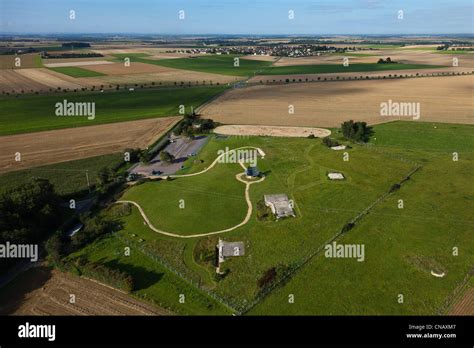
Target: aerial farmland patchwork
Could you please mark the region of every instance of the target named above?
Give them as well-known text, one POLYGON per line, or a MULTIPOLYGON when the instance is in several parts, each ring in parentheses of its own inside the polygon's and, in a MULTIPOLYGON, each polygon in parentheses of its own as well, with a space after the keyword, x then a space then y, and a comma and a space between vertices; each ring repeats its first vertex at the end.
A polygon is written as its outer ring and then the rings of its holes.
MULTIPOLYGON (((382 316, 473 317, 474 238, 472 234, 474 202, 474 101, 473 96, 474 38, 465 25, 472 12, 454 11, 459 17, 455 25, 428 14, 422 30, 404 17, 425 7, 404 2, 406 12, 378 2, 374 5, 348 0, 344 4, 359 9, 369 16, 395 16, 385 27, 378 19, 352 34, 349 25, 325 35, 309 16, 321 19, 306 0, 295 13, 290 4, 274 4, 284 15, 268 27, 246 18, 250 31, 234 30, 221 19, 213 26, 197 23, 193 15, 205 16, 199 1, 183 10, 168 3, 163 9, 174 20, 150 29, 140 21, 148 16, 143 10, 131 13, 131 20, 98 33, 83 23, 76 27, 74 8, 55 8, 52 1, 45 1, 55 14, 65 12, 58 28, 45 31, 29 15, 28 7, 50 16, 31 1, 18 9, 5 0, 7 24, 0 31, 0 315, 5 316, 217 316, 221 317, 316 316, 382 316), (13 15, 19 11, 33 25, 24 31, 13 15), (289 26, 283 34, 280 21, 289 26)), ((221 4, 214 9, 243 16, 237 4, 221 4)), ((337 13, 353 17, 328 1, 328 16, 338 23, 337 13)), ((106 5, 85 1, 87 9, 104 9, 106 5)), ((127 10, 112 10, 120 19, 127 10)), ((159 6, 143 0, 143 8, 159 6)))

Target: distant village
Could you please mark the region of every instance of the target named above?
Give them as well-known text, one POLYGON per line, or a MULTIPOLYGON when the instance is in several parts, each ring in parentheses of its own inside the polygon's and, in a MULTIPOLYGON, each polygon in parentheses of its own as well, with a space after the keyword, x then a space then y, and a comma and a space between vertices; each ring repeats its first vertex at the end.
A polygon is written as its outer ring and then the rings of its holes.
POLYGON ((221 55, 230 54, 255 55, 286 57, 305 57, 317 55, 321 53, 343 53, 349 51, 360 50, 355 47, 337 47, 325 45, 320 45, 304 44, 302 45, 286 45, 252 46, 219 46, 195 48, 185 48, 166 51, 168 53, 200 54, 223 54, 221 55))

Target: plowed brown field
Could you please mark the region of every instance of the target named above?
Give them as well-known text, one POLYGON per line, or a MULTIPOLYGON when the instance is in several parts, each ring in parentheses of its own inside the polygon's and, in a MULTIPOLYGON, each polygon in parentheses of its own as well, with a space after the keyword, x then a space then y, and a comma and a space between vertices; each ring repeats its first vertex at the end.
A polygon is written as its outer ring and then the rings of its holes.
POLYGON ((45 267, 38 267, 29 270, 26 274, 20 275, 22 280, 17 280, 15 285, 2 293, 0 308, 0 315, 170 315, 171 313, 164 309, 140 301, 122 292, 95 281, 49 269, 45 267), (71 294, 75 296, 75 303, 70 303, 71 294))
POLYGON ((143 148, 151 144, 175 124, 179 121, 180 117, 167 117, 101 125, 22 134, 0 137, 0 147, 2 151, 0 155, 0 173, 29 168, 39 166, 118 152, 128 148, 143 148), (16 152, 21 152, 21 161, 16 162, 14 157, 16 152))

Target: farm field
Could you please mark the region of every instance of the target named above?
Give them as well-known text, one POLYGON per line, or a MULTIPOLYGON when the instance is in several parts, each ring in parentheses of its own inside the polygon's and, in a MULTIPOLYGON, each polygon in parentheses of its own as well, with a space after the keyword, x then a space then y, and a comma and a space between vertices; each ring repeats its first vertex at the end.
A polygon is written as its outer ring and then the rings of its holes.
POLYGON ((205 105, 200 111, 203 116, 227 124, 239 124, 332 127, 337 127, 347 119, 363 120, 371 124, 383 123, 399 117, 380 116, 380 103, 392 100, 398 102, 420 102, 420 121, 458 123, 474 124, 472 90, 474 76, 436 77, 407 79, 356 81, 339 81, 319 83, 303 83, 283 85, 257 86, 231 90, 217 98, 212 104, 205 105), (294 105, 294 114, 288 114, 288 105, 294 105))
POLYGON ((473 73, 473 69, 464 67, 440 67, 442 68, 418 70, 397 70, 396 73, 389 71, 354 72, 332 73, 309 74, 271 75, 258 75, 253 77, 248 80, 249 85, 252 84, 285 84, 297 82, 321 82, 334 81, 357 80, 380 79, 378 80, 397 78, 403 78, 434 77, 431 75, 444 75, 446 76, 456 74, 457 76, 465 74, 469 75, 473 73))
POLYGON ((89 69, 85 69, 78 67, 74 67, 71 66, 67 67, 56 67, 48 68, 59 73, 67 75, 73 77, 77 78, 86 77, 90 77, 103 76, 104 74, 89 69))
POLYGON ((0 174, 0 194, 29 182, 34 178, 41 178, 49 180, 54 186, 57 193, 63 196, 78 195, 88 192, 88 184, 86 174, 87 170, 90 185, 95 185, 97 182, 97 175, 102 168, 114 168, 123 162, 123 153, 115 153, 106 155, 92 157, 76 160, 67 160, 64 162, 47 165, 41 165, 32 169, 24 169, 0 174))
POLYGON ((0 303, 8 304, 0 307, 0 315, 113 315, 169 315, 173 313, 164 309, 136 299, 122 292, 91 280, 44 267, 38 267, 29 270, 22 274, 6 287, 0 290, 0 303), (77 301, 73 304, 69 303, 70 294, 75 294, 77 301))
POLYGON ((124 75, 129 74, 162 73, 170 70, 167 68, 154 65, 136 62, 132 62, 128 67, 121 63, 117 63, 97 65, 89 65, 86 69, 90 71, 96 72, 102 75, 124 75))
MULTIPOLYGON (((35 53, 31 53, 29 54, 25 54, 17 56, 13 55, 0 55, 0 70, 7 69, 15 69, 38 68, 42 68, 42 60, 39 54, 35 53), (16 58, 20 58, 19 62, 21 66, 17 66, 16 58)), ((3 70, 2 73, 3 75, 3 70)))
MULTIPOLYGON (((132 86, 136 84, 151 84, 167 86, 186 85, 198 86, 199 85, 210 85, 225 84, 243 79, 242 77, 209 73, 194 71, 161 67, 154 65, 158 69, 164 69, 163 71, 158 73, 154 72, 146 73, 133 73, 136 64, 153 65, 142 63, 133 63, 132 61, 130 71, 127 70, 128 74, 112 74, 105 76, 94 78, 83 78, 81 81, 97 85, 103 84, 108 85, 132 86)), ((120 70, 116 70, 116 72, 120 72, 124 71, 120 67, 120 70)), ((150 69, 149 66, 143 69, 150 69)))
POLYGON ((448 53, 439 55, 434 52, 429 52, 413 50, 404 50, 398 49, 396 50, 380 50, 352 52, 328 54, 323 54, 319 56, 301 57, 298 58, 286 57, 281 58, 272 65, 275 67, 305 65, 318 65, 337 64, 342 65, 344 56, 349 58, 349 64, 358 63, 377 63, 379 58, 386 59, 388 56, 393 61, 403 64, 420 65, 429 65, 449 67, 453 67, 453 58, 458 57, 458 67, 473 67, 474 61, 474 54, 469 54, 458 56, 454 53, 448 53))
MULTIPOLYGON (((364 147, 356 146, 350 150, 351 162, 342 161, 342 153, 331 150, 321 144, 319 139, 252 137, 213 138, 198 155, 184 163, 183 174, 196 173, 208 166, 216 158, 218 149, 257 146, 265 152, 265 159, 257 161, 259 169, 267 175, 264 181, 251 186, 250 195, 253 207, 252 217, 248 223, 237 230, 207 237, 183 240, 160 235, 144 226, 136 208, 132 206, 127 216, 123 217, 124 229, 117 234, 131 243, 139 238, 146 241, 136 246, 155 254, 203 287, 210 289, 237 310, 245 309, 265 289, 259 288, 258 281, 267 270, 276 267, 282 272, 293 269, 327 240, 337 234, 343 226, 409 172, 414 165, 397 160, 364 147), (256 216, 256 203, 269 193, 286 193, 295 203, 297 217, 276 222, 269 220, 259 221, 256 216), (228 274, 218 282, 213 278, 214 268, 203 255, 212 254, 219 237, 229 241, 243 241, 246 246, 246 257, 227 259, 223 265, 228 274), (343 182, 330 182, 326 177, 326 173, 331 170, 342 171, 347 179, 343 182), (173 245, 167 248, 162 243, 173 245), (181 250, 181 257, 175 249, 181 250)), ((220 163, 204 174, 192 177, 177 178, 170 181, 149 182, 130 188, 121 199, 135 201, 141 205, 151 222, 157 227, 184 234, 210 231, 240 222, 245 214, 245 205, 243 201, 243 185, 234 180, 234 175, 243 171, 236 163, 220 163), (180 210, 179 199, 184 199, 185 208, 180 210), (179 215, 181 219, 168 218, 179 215)), ((109 250, 107 254, 112 255, 114 250, 109 250)))
POLYGON ((25 69, 3 70, 0 76, 0 91, 5 92, 21 94, 26 93, 31 93, 41 91, 55 90, 59 88, 62 89, 79 89, 83 87, 89 87, 89 84, 66 75, 44 68, 38 69, 25 69))
POLYGON ((377 145, 372 146, 379 153, 391 153, 420 163, 423 167, 409 179, 403 186, 378 205, 349 232, 338 239, 338 243, 365 245, 365 262, 358 262, 353 259, 327 259, 323 252, 312 259, 284 285, 273 292, 253 309, 250 314, 277 314, 281 315, 308 314, 377 315, 381 314, 408 315, 427 315, 442 314, 446 312, 445 301, 449 303, 455 289, 472 270, 474 241, 470 237, 474 191, 468 183, 473 180, 471 168, 474 162, 474 144, 472 136, 472 126, 432 124, 418 124, 416 129, 424 128, 415 139, 409 136, 413 131, 411 122, 396 122, 374 127, 377 145), (455 144, 450 144, 454 136, 465 144, 461 149, 455 144), (452 160, 453 151, 459 151, 461 158, 457 163, 452 160), (431 271, 444 272, 446 276, 438 278, 431 275, 431 271), (433 151, 426 146, 432 139, 436 139, 433 151), (295 295, 295 303, 288 304, 288 294, 295 295), (397 136, 402 128, 408 132, 406 136, 397 136), (405 297, 401 305, 398 300, 399 293, 405 297), (458 257, 453 252, 454 246, 460 249, 458 257), (399 199, 404 201, 404 209, 399 208, 399 199), (414 144, 418 138, 420 143, 414 144))
POLYGON ((99 64, 113 64, 109 61, 107 57, 86 57, 84 58, 64 58, 44 59, 42 60, 45 67, 50 67, 71 66, 85 66, 99 64))
POLYGON ((459 299, 458 301, 454 303, 452 307, 448 313, 450 315, 470 315, 470 316, 474 315, 474 287, 469 287, 465 292, 459 299))
POLYGON ((249 76, 254 74, 258 71, 265 69, 272 63, 271 62, 245 59, 239 59, 239 67, 234 67, 234 58, 241 58, 233 55, 208 55, 191 58, 169 59, 152 60, 139 57, 130 59, 133 61, 159 65, 171 68, 196 71, 235 76, 249 76))
POLYGON ((331 73, 356 72, 378 71, 407 70, 415 69, 417 70, 438 68, 438 66, 418 64, 388 64, 366 63, 354 63, 347 66, 340 64, 329 64, 307 65, 298 65, 269 67, 260 72, 259 75, 281 75, 304 74, 331 73))
POLYGON ((5 135, 63 128, 68 128, 134 120, 178 115, 180 105, 185 105, 186 111, 190 112, 192 106, 197 107, 225 89, 223 86, 209 87, 177 88, 147 90, 125 91, 105 93, 91 93, 75 95, 29 96, 12 99, 0 98, 0 135, 5 135), (69 102, 95 102, 95 118, 90 120, 86 116, 80 117, 61 117, 55 116, 55 104, 65 99, 69 102))
POLYGON ((154 142, 180 120, 179 117, 166 117, 93 126, 46 131, 35 133, 0 136, 0 146, 2 150, 0 157, 0 173, 5 172, 21 170, 49 164, 120 152, 128 148, 144 148, 154 142), (21 152, 21 161, 15 161, 16 152, 21 152))

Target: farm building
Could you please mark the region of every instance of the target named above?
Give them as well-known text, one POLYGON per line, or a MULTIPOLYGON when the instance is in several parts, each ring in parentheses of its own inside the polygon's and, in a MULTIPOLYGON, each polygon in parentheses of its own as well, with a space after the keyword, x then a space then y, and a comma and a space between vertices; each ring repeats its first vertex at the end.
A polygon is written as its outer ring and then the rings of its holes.
POLYGON ((344 180, 344 175, 341 173, 328 173, 328 178, 331 180, 344 180))
POLYGON ((264 195, 265 205, 271 208, 273 214, 275 215, 277 219, 290 216, 295 217, 295 214, 292 206, 286 194, 273 194, 269 195, 264 195))

